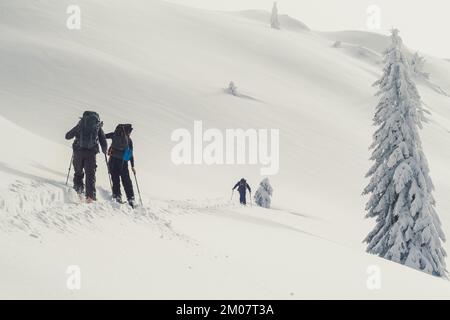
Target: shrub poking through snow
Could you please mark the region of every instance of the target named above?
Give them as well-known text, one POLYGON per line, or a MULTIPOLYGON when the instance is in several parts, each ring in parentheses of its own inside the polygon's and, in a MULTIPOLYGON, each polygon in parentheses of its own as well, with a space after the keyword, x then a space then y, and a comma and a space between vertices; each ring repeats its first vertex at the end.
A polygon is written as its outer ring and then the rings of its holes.
POLYGON ((258 189, 255 194, 254 199, 255 197, 255 202, 258 206, 266 208, 270 208, 271 203, 271 199, 273 192, 273 190, 270 184, 270 182, 268 178, 264 178, 266 179, 262 180, 258 189))
POLYGON ((443 277, 447 275, 445 260, 446 253, 442 246, 445 236, 441 228, 441 223, 435 209, 435 201, 432 195, 434 187, 429 175, 428 163, 422 149, 419 131, 425 118, 421 98, 413 81, 408 63, 402 47, 402 41, 397 30, 393 30, 391 37, 392 43, 384 54, 384 71, 381 79, 375 83, 379 88, 378 95, 380 99, 375 113, 374 124, 377 128, 371 148, 373 152, 371 158, 374 163, 367 175, 371 179, 363 194, 371 194, 366 207, 368 218, 376 218, 376 226, 364 240, 368 244, 367 251, 387 259, 433 275, 443 277))

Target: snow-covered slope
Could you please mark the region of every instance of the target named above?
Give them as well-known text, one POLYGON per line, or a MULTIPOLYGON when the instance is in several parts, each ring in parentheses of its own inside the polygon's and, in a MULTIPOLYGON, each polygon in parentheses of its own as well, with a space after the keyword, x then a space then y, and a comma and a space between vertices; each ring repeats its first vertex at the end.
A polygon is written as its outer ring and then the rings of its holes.
MULTIPOLYGON (((368 148, 372 132, 371 121, 376 100, 372 83, 380 76, 380 65, 355 53, 352 48, 366 48, 375 56, 381 52, 385 38, 365 33, 340 39, 348 44, 347 50, 332 48, 332 40, 322 34, 291 29, 273 30, 244 13, 240 15, 191 9, 155 0, 132 0, 125 5, 120 1, 77 1, 82 10, 82 30, 72 31, 65 28, 66 10, 71 1, 49 1, 6 0, 0 3, 0 133, 5 139, 0 165, 0 217, 1 237, 0 297, 87 298, 101 297, 150 298, 444 298, 450 294, 450 283, 365 254, 362 241, 374 222, 363 220, 365 199, 360 196, 366 182, 364 176, 370 165, 368 148), (120 122, 133 122, 137 169, 145 206, 136 212, 109 204, 107 172, 100 156, 98 166, 99 202, 92 206, 74 204, 73 194, 64 184, 70 157, 70 144, 62 138, 85 109, 95 109, 100 113, 108 131, 120 122), (270 179, 274 189, 273 210, 237 207, 229 198, 232 185, 244 175, 255 188, 260 181, 259 166, 174 166, 170 160, 171 132, 180 127, 192 130, 194 120, 201 120, 207 128, 280 128, 280 173, 270 179), (80 265, 84 281, 81 291, 67 291, 65 271, 68 265, 80 265), (368 291, 366 269, 372 265, 380 266, 382 273, 382 288, 378 291, 368 291), (232 79, 247 99, 225 95, 223 89, 232 79)), ((450 99, 422 83, 418 88, 433 115, 422 133, 436 188, 437 210, 443 221, 445 231, 450 234, 449 159, 450 99)), ((449 63, 429 56, 427 67, 435 84, 450 92, 449 63)))
POLYGON ((328 39, 335 41, 340 41, 357 45, 363 47, 365 47, 377 52, 382 53, 386 49, 389 44, 390 40, 388 36, 376 33, 361 31, 353 31, 347 30, 349 31, 324 32, 320 32, 321 35, 328 39))

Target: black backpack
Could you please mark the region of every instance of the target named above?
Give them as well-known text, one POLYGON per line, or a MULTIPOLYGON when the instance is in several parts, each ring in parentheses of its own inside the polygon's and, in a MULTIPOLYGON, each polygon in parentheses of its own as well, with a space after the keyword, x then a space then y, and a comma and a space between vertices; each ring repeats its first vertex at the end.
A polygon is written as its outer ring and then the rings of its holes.
POLYGON ((129 124, 119 124, 116 128, 114 132, 114 135, 112 141, 111 147, 116 150, 123 151, 124 151, 129 148, 129 140, 127 134, 131 133, 133 127, 129 124))
POLYGON ((85 111, 83 116, 79 123, 80 131, 79 144, 82 149, 86 149, 91 150, 98 146, 99 141, 98 136, 101 125, 100 118, 98 113, 90 111, 85 111))

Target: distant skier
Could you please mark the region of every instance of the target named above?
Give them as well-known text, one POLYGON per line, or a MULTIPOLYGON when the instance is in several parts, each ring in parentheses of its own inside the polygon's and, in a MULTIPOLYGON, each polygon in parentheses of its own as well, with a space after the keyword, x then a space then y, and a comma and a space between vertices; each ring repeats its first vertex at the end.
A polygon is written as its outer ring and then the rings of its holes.
POLYGON ((248 190, 251 195, 251 189, 249 185, 243 177, 239 182, 236 183, 232 190, 234 191, 237 187, 240 195, 240 202, 242 205, 246 205, 246 191, 248 190))
POLYGON ((133 142, 130 136, 133 129, 131 124, 119 124, 116 128, 114 132, 108 133, 106 136, 107 139, 112 139, 111 145, 108 151, 108 155, 110 156, 108 165, 112 180, 113 195, 113 199, 122 204, 121 184, 121 180, 125 191, 129 205, 134 208, 135 206, 135 198, 132 181, 130 177, 128 162, 130 162, 133 173, 136 173, 134 166, 133 142))
POLYGON ((102 127, 103 124, 100 120, 98 113, 90 111, 85 111, 78 124, 66 134, 65 138, 68 140, 75 138, 72 146, 73 150, 73 157, 74 175, 73 182, 75 191, 80 195, 85 192, 86 201, 89 203, 96 201, 96 189, 95 185, 96 181, 96 156, 99 151, 99 143, 103 153, 106 154, 107 150, 107 142, 102 127), (83 180, 86 174, 86 181, 85 186, 83 180))

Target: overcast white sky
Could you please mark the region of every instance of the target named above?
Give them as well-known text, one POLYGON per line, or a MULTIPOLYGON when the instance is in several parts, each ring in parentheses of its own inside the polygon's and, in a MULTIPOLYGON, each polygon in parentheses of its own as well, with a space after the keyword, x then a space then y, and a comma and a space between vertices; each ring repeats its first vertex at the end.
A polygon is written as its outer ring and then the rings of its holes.
MULTIPOLYGON (((450 0, 445 0, 278 0, 280 14, 288 14, 302 21, 315 30, 367 30, 367 8, 372 5, 378 5, 381 10, 381 32, 385 33, 393 26, 399 29, 405 43, 411 48, 440 57, 450 58, 450 42, 448 35, 450 28, 450 0)), ((170 0, 168 1, 201 8, 218 10, 271 9, 273 0, 170 0)))

